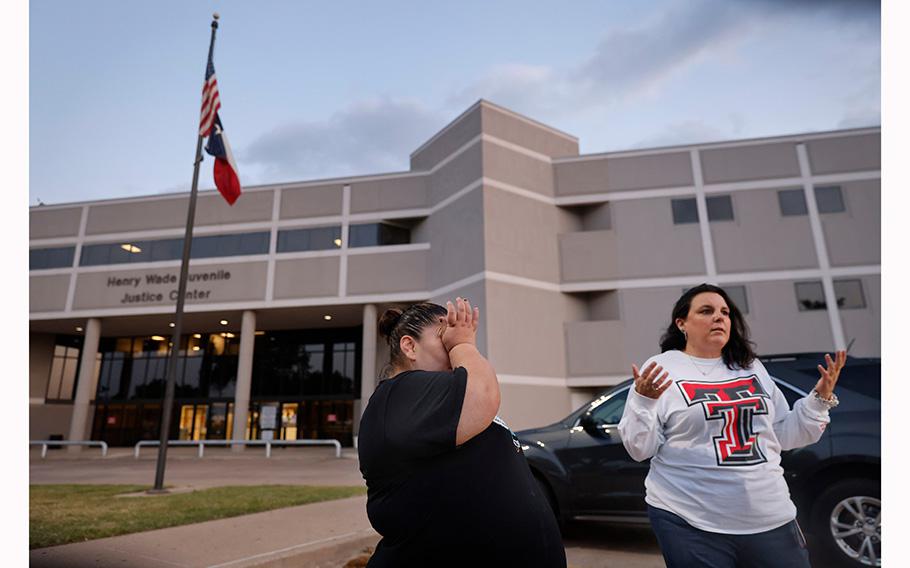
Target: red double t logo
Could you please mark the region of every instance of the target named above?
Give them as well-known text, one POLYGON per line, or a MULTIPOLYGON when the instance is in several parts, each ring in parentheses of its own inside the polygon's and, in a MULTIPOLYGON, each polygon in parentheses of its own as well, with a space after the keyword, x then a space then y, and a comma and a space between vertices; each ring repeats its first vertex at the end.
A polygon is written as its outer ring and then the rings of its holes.
POLYGON ((676 383, 689 407, 701 403, 707 421, 722 420, 721 436, 713 437, 718 466, 738 466, 759 464, 767 461, 759 445, 759 435, 753 431, 753 416, 768 414, 768 401, 770 397, 761 386, 757 376, 753 375, 720 382, 711 382, 680 380, 676 383))

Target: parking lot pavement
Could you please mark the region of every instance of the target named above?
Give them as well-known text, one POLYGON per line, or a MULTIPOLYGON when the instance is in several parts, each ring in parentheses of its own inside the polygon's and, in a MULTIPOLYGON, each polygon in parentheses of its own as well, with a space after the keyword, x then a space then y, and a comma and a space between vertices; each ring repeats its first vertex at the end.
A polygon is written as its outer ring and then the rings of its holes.
POLYGON ((566 550, 568 568, 666 568, 655 537, 649 526, 629 526, 595 522, 577 522, 568 524, 563 531, 563 540, 566 550))
MULTIPOLYGON (((225 448, 206 448, 204 458, 197 458, 195 448, 169 448, 165 485, 183 488, 200 488, 231 485, 285 484, 300 485, 365 485, 359 471, 356 451, 350 448, 343 449, 342 458, 335 458, 334 448, 274 448, 272 458, 266 459, 263 450, 249 448, 238 455, 225 448)), ((663 568, 664 564, 655 539, 649 527, 633 527, 591 522, 569 524, 563 534, 569 568, 663 568)), ((101 458, 100 452, 88 450, 76 456, 63 451, 49 451, 47 459, 40 459, 40 449, 30 452, 30 484, 62 483, 117 484, 153 485, 157 452, 153 449, 145 449, 138 460, 134 459, 131 448, 111 448, 107 457, 101 458)), ((365 544, 356 539, 344 543, 327 540, 323 546, 300 548, 299 540, 319 540, 316 533, 301 532, 299 539, 277 544, 269 549, 288 547, 295 553, 306 552, 308 565, 331 566, 334 559, 354 557, 365 544)), ((352 526, 368 528, 364 504, 337 518, 337 528, 320 524, 320 528, 346 534, 352 526)), ((97 547, 83 543, 60 548, 66 550, 31 553, 33 559, 49 562, 64 552, 87 550, 94 552, 97 547)), ((267 526, 271 521, 294 511, 257 513, 267 526)), ((195 533, 196 527, 162 529, 178 535, 195 533)), ((115 537, 118 543, 144 542, 142 536, 115 537)), ((211 521, 227 525, 244 523, 240 518, 211 521)), ((344 507, 344 502, 331 502, 319 506, 329 509, 344 507)), ((61 558, 72 560, 72 556, 65 554, 61 558)), ((169 559, 177 563, 178 554, 169 559)))

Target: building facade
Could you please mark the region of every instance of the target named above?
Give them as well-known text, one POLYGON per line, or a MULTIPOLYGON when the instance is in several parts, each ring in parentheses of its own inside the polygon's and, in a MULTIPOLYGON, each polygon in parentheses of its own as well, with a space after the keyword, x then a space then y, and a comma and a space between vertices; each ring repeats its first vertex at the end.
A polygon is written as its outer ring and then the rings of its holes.
MULTIPOLYGON (((577 138, 481 99, 411 154, 408 172, 250 187, 232 208, 214 190, 199 193, 171 432, 176 439, 335 438, 349 445, 389 352, 376 333, 376 318, 389 306, 466 297, 482 309, 477 345, 496 367, 502 390, 501 416, 515 429, 546 424, 562 417, 603 388, 629 377, 630 367, 658 351, 658 339, 682 290, 705 281, 724 286, 744 312, 761 354, 850 348, 851 355, 880 355, 880 127, 579 156, 577 138)), ((30 439, 98 439, 123 446, 158 436, 188 197, 172 194, 36 207, 30 209, 30 439)))

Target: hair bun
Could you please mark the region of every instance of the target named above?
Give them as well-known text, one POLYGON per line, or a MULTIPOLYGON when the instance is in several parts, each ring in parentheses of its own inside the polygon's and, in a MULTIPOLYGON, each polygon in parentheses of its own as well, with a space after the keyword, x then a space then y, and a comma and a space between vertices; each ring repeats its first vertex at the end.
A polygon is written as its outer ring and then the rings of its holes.
POLYGON ((388 339, 400 320, 404 311, 399 308, 390 308, 385 310, 379 319, 378 326, 379 334, 388 339))

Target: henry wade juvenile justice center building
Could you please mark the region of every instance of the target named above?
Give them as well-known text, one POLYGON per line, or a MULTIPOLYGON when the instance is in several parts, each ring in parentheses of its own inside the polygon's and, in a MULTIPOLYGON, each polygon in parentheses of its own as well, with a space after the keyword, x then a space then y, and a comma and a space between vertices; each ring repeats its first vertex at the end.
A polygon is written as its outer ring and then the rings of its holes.
MULTIPOLYGON (((477 344, 497 369, 502 393, 501 415, 515 430, 554 422, 604 388, 628 378, 631 366, 656 353, 674 301, 686 287, 707 281, 725 286, 745 313, 761 354, 829 350, 850 345, 851 356, 880 356, 880 127, 583 155, 575 137, 481 99, 411 154, 409 171, 314 181, 295 181, 247 188, 232 208, 214 190, 199 193, 171 432, 175 440, 334 438, 351 445, 361 413, 389 354, 376 330, 377 317, 389 306, 466 296, 483 311, 477 344)), ((188 195, 171 194, 32 207, 30 211, 30 439, 94 439, 122 446, 158 437, 188 195)))

